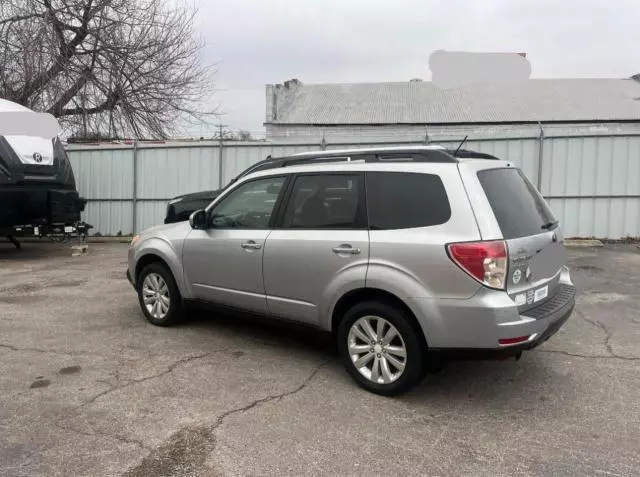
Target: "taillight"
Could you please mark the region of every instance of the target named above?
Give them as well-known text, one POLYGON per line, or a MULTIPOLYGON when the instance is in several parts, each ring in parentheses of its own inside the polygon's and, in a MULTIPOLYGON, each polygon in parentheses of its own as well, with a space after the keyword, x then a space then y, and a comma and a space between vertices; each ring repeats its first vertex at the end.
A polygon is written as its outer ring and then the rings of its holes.
POLYGON ((504 241, 481 241, 479 242, 469 242, 448 244, 447 247, 450 258, 467 273, 485 285, 493 288, 504 289, 505 287, 507 271, 507 249, 504 241))

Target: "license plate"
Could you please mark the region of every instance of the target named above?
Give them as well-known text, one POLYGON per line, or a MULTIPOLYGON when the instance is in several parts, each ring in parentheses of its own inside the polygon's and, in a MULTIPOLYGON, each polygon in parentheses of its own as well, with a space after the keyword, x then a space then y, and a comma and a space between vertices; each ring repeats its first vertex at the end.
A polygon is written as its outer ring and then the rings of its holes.
POLYGON ((540 301, 541 300, 547 297, 548 293, 548 285, 538 289, 534 292, 534 302, 540 301))

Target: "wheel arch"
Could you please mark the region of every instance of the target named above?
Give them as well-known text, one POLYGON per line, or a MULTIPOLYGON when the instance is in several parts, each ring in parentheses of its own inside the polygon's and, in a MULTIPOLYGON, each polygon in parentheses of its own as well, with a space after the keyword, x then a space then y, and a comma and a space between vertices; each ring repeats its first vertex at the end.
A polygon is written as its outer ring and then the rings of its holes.
POLYGON ((182 270, 182 265, 176 252, 170 244, 160 239, 152 239, 147 242, 143 243, 139 249, 135 259, 135 282, 139 283, 139 275, 143 268, 152 263, 156 262, 160 263, 168 269, 171 273, 178 289, 182 297, 187 298, 190 296, 186 288, 182 270))
POLYGON ((136 283, 139 283, 139 278, 141 273, 144 268, 153 263, 159 263, 167 268, 173 274, 171 268, 165 260, 161 256, 154 253, 147 253, 139 258, 136 264, 135 273, 135 277, 136 283))
POLYGON ((408 317, 422 344, 426 347, 427 343, 424 331, 418 320, 414 311, 408 304, 392 292, 378 288, 363 287, 355 289, 349 291, 340 297, 332 309, 330 325, 330 331, 334 334, 336 333, 340 322, 347 310, 359 303, 366 301, 375 301, 390 305, 405 312, 408 317))

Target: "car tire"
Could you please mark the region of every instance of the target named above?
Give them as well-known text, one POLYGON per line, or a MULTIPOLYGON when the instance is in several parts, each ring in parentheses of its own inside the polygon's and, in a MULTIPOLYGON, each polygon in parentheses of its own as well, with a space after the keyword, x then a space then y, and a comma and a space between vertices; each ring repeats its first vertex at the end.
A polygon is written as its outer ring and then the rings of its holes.
POLYGON ((157 326, 169 326, 175 324, 183 318, 183 306, 181 297, 173 276, 166 266, 157 262, 148 265, 142 270, 137 280, 137 289, 140 306, 147 320, 151 323, 157 326))
POLYGON ((407 311, 387 303, 372 301, 358 303, 347 311, 340 323, 337 335, 337 343, 341 360, 346 369, 355 381, 366 390, 380 395, 391 396, 405 392, 418 383, 424 375, 424 361, 426 349, 418 327, 407 311), (391 341, 387 342, 394 333, 398 334, 391 341), (369 323, 370 328, 367 333, 366 323, 369 323), (382 339, 377 334, 381 330, 382 339), (364 338, 370 338, 368 343, 364 338), (383 328, 377 328, 381 324, 383 328))

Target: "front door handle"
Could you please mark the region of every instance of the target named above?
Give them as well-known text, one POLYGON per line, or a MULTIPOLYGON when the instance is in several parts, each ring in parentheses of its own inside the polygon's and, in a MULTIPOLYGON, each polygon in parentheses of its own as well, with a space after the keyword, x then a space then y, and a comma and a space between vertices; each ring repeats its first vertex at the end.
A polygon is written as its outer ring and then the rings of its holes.
POLYGON ((358 248, 354 248, 349 244, 342 244, 339 246, 335 247, 332 249, 334 253, 339 254, 349 254, 356 255, 361 253, 361 250, 358 248))
POLYGON ((241 247, 246 250, 257 250, 261 249, 262 245, 252 240, 247 241, 241 244, 241 247))

